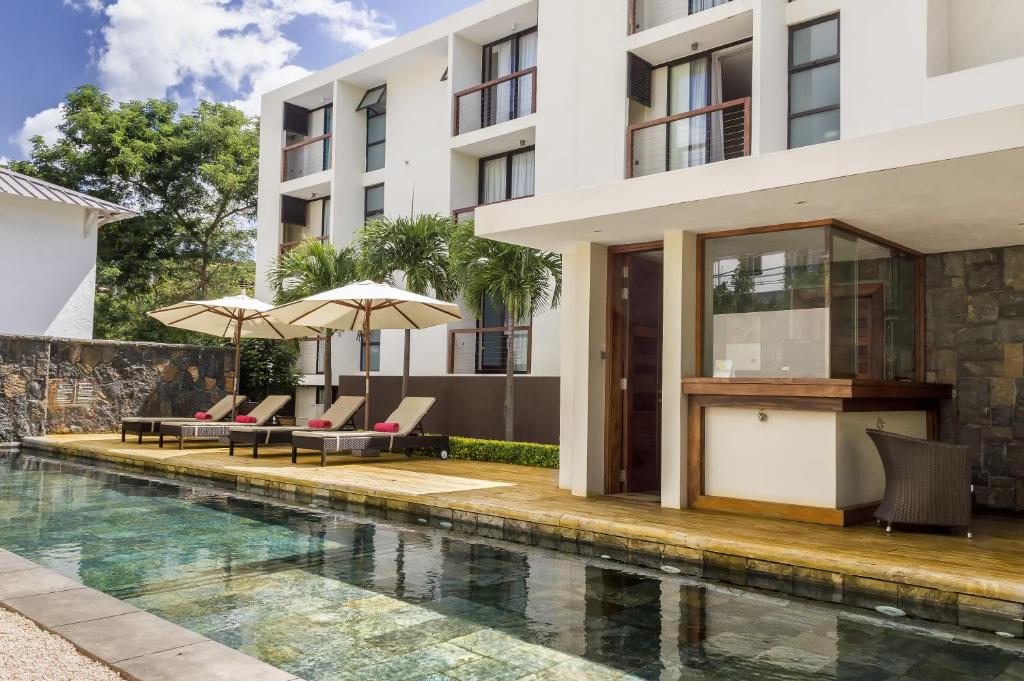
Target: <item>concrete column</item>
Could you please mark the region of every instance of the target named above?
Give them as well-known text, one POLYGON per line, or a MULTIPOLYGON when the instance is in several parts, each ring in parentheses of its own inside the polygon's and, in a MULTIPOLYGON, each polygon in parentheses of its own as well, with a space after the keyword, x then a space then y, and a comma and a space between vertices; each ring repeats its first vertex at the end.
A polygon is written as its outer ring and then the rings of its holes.
POLYGON ((695 346, 697 323, 697 243, 695 234, 686 232, 669 232, 664 235, 663 306, 661 433, 662 467, 661 476, 661 500, 663 507, 682 508, 687 505, 686 491, 687 485, 687 401, 682 392, 681 383, 683 378, 697 375, 695 346))
POLYGON ((565 300, 561 341, 561 364, 560 487, 568 487, 577 497, 604 494, 604 429, 605 351, 607 288, 607 248, 598 244, 582 243, 563 256, 563 276, 565 300))
POLYGON ((786 21, 786 0, 762 0, 754 5, 753 16, 753 47, 754 51, 752 81, 752 154, 757 155, 786 149, 788 145, 788 29, 786 21))

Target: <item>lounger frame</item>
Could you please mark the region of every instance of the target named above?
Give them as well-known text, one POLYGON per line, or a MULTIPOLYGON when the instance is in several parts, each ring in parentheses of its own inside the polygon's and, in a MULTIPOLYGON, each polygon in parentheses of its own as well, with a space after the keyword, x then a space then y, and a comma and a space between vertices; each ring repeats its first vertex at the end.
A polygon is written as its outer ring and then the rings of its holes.
MULTIPOLYGON (((294 434, 307 430, 315 430, 308 427, 297 426, 293 428, 274 427, 270 428, 254 428, 246 430, 240 430, 234 429, 229 431, 229 456, 234 456, 236 444, 251 445, 253 459, 258 458, 259 445, 288 444, 292 442, 294 434)), ((355 414, 338 430, 340 431, 356 431, 355 414)))
MULTIPOLYGON (((442 458, 447 458, 447 454, 450 450, 450 438, 446 435, 425 435, 421 424, 417 424, 409 434, 392 436, 382 432, 379 436, 354 437, 348 438, 348 443, 358 440, 358 447, 347 447, 342 450, 328 449, 328 443, 332 444, 336 439, 320 436, 313 436, 299 431, 292 435, 292 463, 296 463, 299 449, 320 452, 320 466, 326 466, 327 453, 347 454, 366 457, 375 457, 385 450, 403 450, 408 458, 414 455, 408 450, 423 449, 439 451, 442 458)), ((338 433, 338 437, 344 437, 344 433, 338 433)))

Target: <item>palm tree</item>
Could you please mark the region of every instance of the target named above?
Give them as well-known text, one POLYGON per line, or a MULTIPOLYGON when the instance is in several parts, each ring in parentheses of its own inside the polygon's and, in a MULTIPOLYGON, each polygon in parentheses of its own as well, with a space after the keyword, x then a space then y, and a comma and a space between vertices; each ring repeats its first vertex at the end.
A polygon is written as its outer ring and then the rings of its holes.
MULTIPOLYGON (((338 249, 331 243, 308 238, 297 246, 280 255, 274 266, 268 273, 268 279, 275 292, 275 302, 279 305, 349 284, 357 280, 358 269, 356 253, 348 247, 338 249)), ((333 394, 333 375, 331 352, 332 329, 324 328, 320 331, 324 339, 324 356, 323 365, 325 384, 323 396, 324 411, 331 405, 333 394)))
MULTIPOLYGON (((455 233, 455 224, 451 218, 437 214, 423 214, 407 217, 379 217, 366 224, 357 235, 356 240, 363 277, 395 286, 396 273, 401 272, 405 289, 411 292, 449 300, 457 294, 454 278, 450 274, 450 244, 455 233)), ((406 328, 404 338, 402 397, 406 397, 410 372, 410 353, 411 331, 406 328)))
POLYGON ((562 292, 561 255, 475 237, 469 224, 460 229, 453 250, 454 271, 459 279, 464 300, 481 316, 487 299, 504 306, 506 321, 506 374, 504 412, 506 440, 514 440, 514 380, 515 354, 514 333, 516 324, 527 323, 537 314, 558 306, 562 292))

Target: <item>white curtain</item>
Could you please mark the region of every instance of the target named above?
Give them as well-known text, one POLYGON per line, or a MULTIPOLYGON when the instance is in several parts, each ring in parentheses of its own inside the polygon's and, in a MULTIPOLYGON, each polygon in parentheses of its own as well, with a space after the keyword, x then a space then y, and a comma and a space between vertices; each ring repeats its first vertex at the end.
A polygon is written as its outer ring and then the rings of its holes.
MULTIPOLYGON (((517 99, 517 117, 529 115, 533 110, 533 96, 534 84, 533 79, 535 75, 517 78, 516 87, 518 92, 517 99)), ((519 37, 519 56, 518 71, 537 66, 537 33, 533 32, 519 37)))
MULTIPOLYGON (((491 122, 496 123, 511 120, 512 98, 513 86, 511 81, 506 81, 493 88, 489 94, 490 102, 491 122)), ((489 81, 512 73, 513 59, 512 40, 490 47, 490 56, 491 62, 490 66, 489 81)))
MULTIPOLYGON (((690 111, 709 106, 709 59, 703 58, 691 62, 690 77, 690 111)), ((701 115, 690 119, 690 142, 688 167, 707 163, 708 116, 701 115)))
POLYGON ((697 12, 712 8, 713 7, 724 4, 730 0, 690 0, 691 12, 697 12))
MULTIPOLYGON (((707 57, 679 64, 671 68, 669 74, 670 101, 668 114, 672 115, 702 108, 708 105, 709 63, 707 57)), ((705 163, 708 122, 708 116, 699 116, 676 121, 668 125, 669 148, 667 162, 667 170, 683 168, 705 163)))
POLYGON ((482 204, 486 204, 501 201, 506 199, 506 159, 502 157, 485 162, 483 169, 484 170, 482 204))
POLYGON ((511 198, 520 198, 533 195, 534 191, 535 161, 535 156, 534 151, 531 151, 514 155, 512 158, 512 178, 511 198))

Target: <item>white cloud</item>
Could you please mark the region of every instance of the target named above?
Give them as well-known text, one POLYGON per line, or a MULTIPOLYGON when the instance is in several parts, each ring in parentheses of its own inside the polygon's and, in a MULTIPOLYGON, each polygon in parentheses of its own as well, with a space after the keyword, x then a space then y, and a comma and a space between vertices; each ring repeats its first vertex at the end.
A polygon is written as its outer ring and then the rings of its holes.
POLYGON ((77 11, 88 11, 95 14, 100 13, 104 7, 103 0, 63 0, 63 5, 71 8, 77 11))
POLYGON ((24 155, 28 155, 32 147, 31 141, 34 136, 41 135, 47 143, 52 143, 58 139, 59 135, 57 127, 62 121, 64 105, 60 105, 47 109, 25 119, 21 129, 15 134, 10 136, 8 140, 11 144, 18 146, 24 155))

